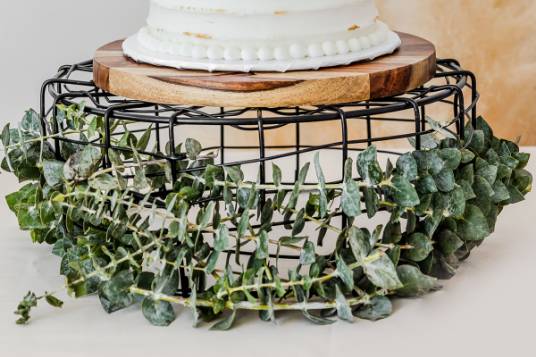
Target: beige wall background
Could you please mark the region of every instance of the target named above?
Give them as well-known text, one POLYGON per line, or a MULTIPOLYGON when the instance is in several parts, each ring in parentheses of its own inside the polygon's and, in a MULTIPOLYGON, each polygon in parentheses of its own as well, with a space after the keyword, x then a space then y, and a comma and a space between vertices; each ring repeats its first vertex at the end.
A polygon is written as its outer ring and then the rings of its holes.
POLYGON ((383 18, 396 30, 417 34, 430 40, 435 43, 440 57, 458 58, 465 68, 477 74, 481 100, 479 104, 480 113, 493 123, 494 127, 500 135, 510 138, 522 137, 522 143, 528 145, 536 145, 536 0, 377 0, 383 18))

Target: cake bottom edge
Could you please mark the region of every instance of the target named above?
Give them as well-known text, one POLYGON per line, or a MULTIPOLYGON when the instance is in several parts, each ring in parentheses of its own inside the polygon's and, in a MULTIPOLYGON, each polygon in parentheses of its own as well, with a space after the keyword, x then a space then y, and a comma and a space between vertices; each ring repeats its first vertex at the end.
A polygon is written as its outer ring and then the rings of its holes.
POLYGON ((283 72, 303 70, 317 70, 321 68, 348 65, 354 63, 368 60, 370 61, 382 56, 390 54, 396 51, 401 46, 401 38, 394 31, 388 31, 386 39, 382 43, 364 50, 345 54, 341 54, 311 58, 280 60, 272 60, 264 61, 260 60, 250 61, 237 60, 237 61, 202 59, 194 59, 190 57, 183 57, 154 51, 143 46, 137 34, 130 37, 123 42, 123 53, 128 57, 137 62, 179 69, 201 70, 211 72, 224 71, 241 72, 245 73, 257 71, 258 72, 283 72))

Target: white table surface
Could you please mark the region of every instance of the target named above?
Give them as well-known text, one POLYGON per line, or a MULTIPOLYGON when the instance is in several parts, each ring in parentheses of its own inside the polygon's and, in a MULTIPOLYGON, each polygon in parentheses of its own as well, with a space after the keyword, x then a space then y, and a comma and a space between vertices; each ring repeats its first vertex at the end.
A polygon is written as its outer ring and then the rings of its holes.
MULTIPOLYGON (((7 208, 3 196, 17 188, 17 182, 11 175, 1 173, 0 178, 0 324, 0 356, 133 356, 250 356, 396 356, 510 356, 514 357, 535 356, 536 320, 536 237, 534 226, 536 222, 536 197, 529 195, 527 201, 506 209, 500 218, 495 234, 484 243, 460 269, 458 274, 450 281, 443 282, 443 290, 420 299, 396 300, 394 316, 375 323, 359 320, 352 324, 341 322, 328 326, 316 326, 309 323, 298 314, 290 313, 279 315, 277 325, 261 322, 256 315, 248 314, 239 319, 237 326, 228 332, 214 332, 205 327, 193 329, 190 311, 182 310, 173 324, 166 328, 152 327, 144 318, 138 306, 110 315, 103 312, 97 297, 91 297, 78 300, 67 298, 63 292, 59 296, 66 299, 62 311, 55 311, 44 304, 34 312, 29 326, 16 326, 13 312, 22 296, 30 289, 39 293, 62 286, 63 280, 58 273, 58 258, 51 255, 49 247, 33 245, 27 233, 19 230, 15 217, 7 208)), ((536 148, 529 150, 535 155, 528 169, 536 174, 536 148)))

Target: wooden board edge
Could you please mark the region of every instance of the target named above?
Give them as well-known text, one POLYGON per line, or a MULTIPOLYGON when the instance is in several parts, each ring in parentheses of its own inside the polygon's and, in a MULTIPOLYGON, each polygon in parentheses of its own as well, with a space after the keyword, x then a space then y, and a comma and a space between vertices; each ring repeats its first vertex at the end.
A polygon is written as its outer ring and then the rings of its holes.
POLYGON ((105 91, 110 92, 110 68, 106 67, 102 64, 98 62, 96 57, 93 61, 93 80, 96 86, 105 91))
POLYGON ((346 102, 370 100, 370 81, 368 76, 352 77, 333 79, 320 79, 298 83, 292 86, 256 92, 231 92, 207 89, 163 82, 143 76, 125 75, 120 71, 116 71, 112 69, 109 73, 109 91, 125 97, 131 97, 136 96, 136 100, 154 102, 154 98, 160 98, 159 103, 173 105, 182 104, 218 107, 271 107, 336 104, 346 102), (137 90, 141 85, 144 89, 144 94, 137 90))

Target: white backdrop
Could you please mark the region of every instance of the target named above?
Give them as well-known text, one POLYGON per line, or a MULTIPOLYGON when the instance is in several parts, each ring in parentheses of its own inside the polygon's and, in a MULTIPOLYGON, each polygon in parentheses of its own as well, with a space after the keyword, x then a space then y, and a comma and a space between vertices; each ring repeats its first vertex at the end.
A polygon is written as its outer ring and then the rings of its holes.
POLYGON ((18 121, 25 110, 31 107, 37 108, 41 83, 52 75, 60 65, 84 61, 91 58, 95 49, 101 45, 116 39, 123 38, 136 31, 145 22, 148 0, 32 0, 0 1, 0 124, 18 121))

